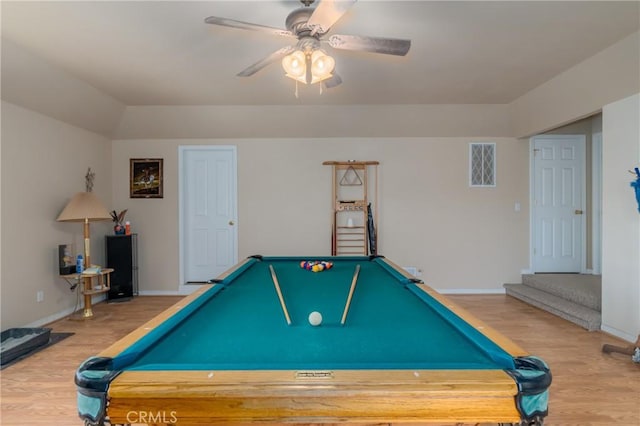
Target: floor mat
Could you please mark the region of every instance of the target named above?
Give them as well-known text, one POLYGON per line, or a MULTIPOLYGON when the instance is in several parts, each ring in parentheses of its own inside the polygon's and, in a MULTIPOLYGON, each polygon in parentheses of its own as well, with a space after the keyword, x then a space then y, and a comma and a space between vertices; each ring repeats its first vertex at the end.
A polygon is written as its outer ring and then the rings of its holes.
POLYGON ((49 342, 36 348, 30 352, 23 355, 12 360, 7 363, 0 366, 0 370, 1 370, 14 364, 17 363, 26 358, 61 341, 74 334, 75 333, 51 333, 50 336, 49 342))

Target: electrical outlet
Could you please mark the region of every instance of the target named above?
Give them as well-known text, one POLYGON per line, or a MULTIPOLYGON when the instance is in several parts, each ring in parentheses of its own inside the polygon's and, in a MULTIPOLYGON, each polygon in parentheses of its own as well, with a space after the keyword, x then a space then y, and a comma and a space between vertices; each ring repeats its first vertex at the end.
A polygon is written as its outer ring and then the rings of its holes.
POLYGON ((36 297, 36 301, 39 302, 43 302, 44 300, 44 291, 40 290, 42 291, 37 291, 36 297))
POLYGON ((414 276, 418 275, 417 274, 417 268, 412 266, 407 266, 402 268, 410 274, 414 276))

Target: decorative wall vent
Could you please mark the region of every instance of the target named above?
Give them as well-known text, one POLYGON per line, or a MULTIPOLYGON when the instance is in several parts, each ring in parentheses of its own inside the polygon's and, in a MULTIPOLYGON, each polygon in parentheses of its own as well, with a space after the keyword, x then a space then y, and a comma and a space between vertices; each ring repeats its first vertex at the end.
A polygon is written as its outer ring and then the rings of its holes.
POLYGON ((470 143, 469 154, 469 165, 470 187, 496 187, 496 160, 495 143, 470 143))

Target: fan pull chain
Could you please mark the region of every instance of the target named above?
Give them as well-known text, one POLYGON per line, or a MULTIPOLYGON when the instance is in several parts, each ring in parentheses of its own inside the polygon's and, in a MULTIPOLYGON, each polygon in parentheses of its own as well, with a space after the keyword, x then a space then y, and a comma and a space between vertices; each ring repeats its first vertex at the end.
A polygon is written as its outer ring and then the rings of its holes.
POLYGON ((298 82, 296 79, 295 84, 295 97, 298 99, 299 98, 298 93, 298 82))

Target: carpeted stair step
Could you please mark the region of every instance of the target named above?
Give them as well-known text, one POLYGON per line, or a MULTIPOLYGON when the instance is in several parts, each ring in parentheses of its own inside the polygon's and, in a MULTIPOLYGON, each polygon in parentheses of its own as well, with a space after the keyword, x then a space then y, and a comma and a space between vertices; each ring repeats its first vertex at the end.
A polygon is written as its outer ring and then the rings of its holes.
POLYGON ((546 311, 572 322, 590 331, 599 330, 601 325, 601 316, 600 312, 582 305, 562 298, 556 295, 522 284, 503 284, 507 294, 546 311))
POLYGON ((526 274, 522 276, 522 283, 527 286, 543 291, 599 312, 601 311, 601 277, 596 275, 578 274, 526 274))

